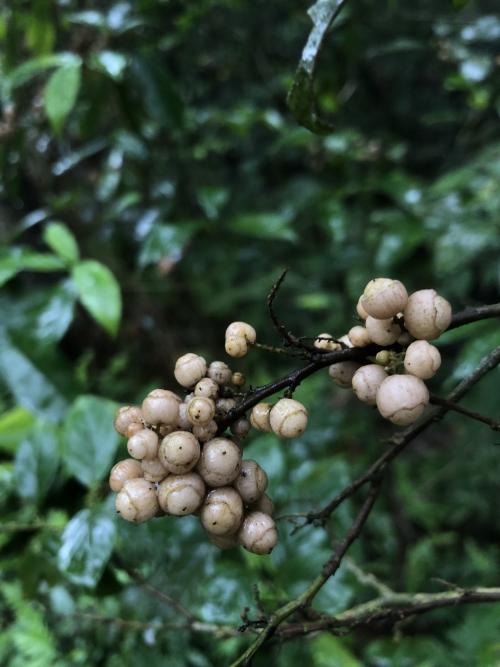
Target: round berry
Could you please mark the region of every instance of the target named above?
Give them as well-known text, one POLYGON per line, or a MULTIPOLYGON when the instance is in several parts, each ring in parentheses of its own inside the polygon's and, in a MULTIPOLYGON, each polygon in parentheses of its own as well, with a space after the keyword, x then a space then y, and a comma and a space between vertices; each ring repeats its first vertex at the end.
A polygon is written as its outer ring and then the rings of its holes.
POLYGON ((250 512, 245 518, 238 534, 239 543, 247 550, 253 553, 260 555, 270 554, 277 543, 278 539, 278 535, 276 525, 272 517, 262 512, 250 512))
POLYGON ((194 391, 195 397, 203 397, 215 400, 218 396, 219 386, 213 379, 206 377, 200 380, 196 385, 194 391))
POLYGON ((388 376, 382 383, 377 393, 376 401, 378 409, 381 415, 395 424, 403 426, 408 425, 416 421, 421 415, 429 401, 429 393, 426 386, 422 380, 412 375, 397 375, 388 376))
POLYGON ((211 379, 215 381, 218 385, 222 385, 227 384, 231 381, 232 374, 231 370, 225 362, 221 361, 213 361, 209 366, 207 370, 207 376, 211 379))
POLYGON ((233 372, 231 379, 231 383, 236 386, 240 387, 244 385, 246 381, 245 375, 243 373, 239 372, 235 372, 234 374, 233 372))
POLYGON ((163 465, 159 458, 154 459, 150 460, 143 459, 141 462, 141 466, 143 473, 144 479, 150 482, 160 482, 168 476, 168 471, 163 465))
POLYGON ((434 376, 441 364, 441 356, 439 350, 433 345, 424 340, 419 340, 410 344, 407 349, 404 360, 404 365, 406 372, 422 379, 428 379, 434 376))
POLYGON ((243 516, 243 502, 237 491, 230 487, 224 487, 212 490, 207 496, 201 508, 200 516, 201 522, 206 531, 212 534, 220 536, 229 535, 236 532, 241 524, 243 516))
POLYGON ((352 379, 357 370, 360 368, 360 364, 353 361, 343 361, 330 365, 328 371, 330 376, 339 387, 344 388, 351 388, 352 384, 352 379))
POLYGON ((317 336, 314 342, 314 347, 318 349, 329 351, 333 351, 341 349, 341 345, 339 343, 335 342, 332 335, 327 333, 322 333, 317 336))
POLYGON ((180 399, 176 394, 168 390, 160 389, 155 389, 149 393, 142 403, 142 411, 146 422, 153 425, 161 423, 166 424, 176 424, 178 419, 180 399))
POLYGON ((372 341, 377 344, 383 346, 390 345, 396 342, 396 341, 401 334, 401 327, 391 319, 376 319, 371 316, 369 316, 366 321, 366 329, 372 341))
POLYGON ((270 420, 270 412, 273 406, 268 403, 263 402, 255 405, 252 409, 250 417, 250 422, 253 427, 258 430, 266 432, 271 432, 272 430, 270 420))
POLYGON ((236 400, 229 398, 222 398, 217 400, 215 405, 216 409, 216 416, 222 417, 228 414, 236 405, 236 400))
POLYGON ((243 337, 248 343, 255 343, 256 339, 256 332, 254 328, 250 324, 243 322, 232 322, 227 328, 225 334, 226 339, 233 336, 239 337, 243 337))
POLYGON ((254 460, 244 460, 241 465, 241 469, 239 475, 234 483, 234 487, 240 495, 244 503, 248 505, 256 502, 264 493, 267 487, 268 482, 268 478, 266 473, 260 465, 254 460))
POLYGON ((140 408, 136 406, 124 406, 119 408, 116 414, 114 422, 114 426, 117 432, 123 436, 130 437, 127 431, 132 425, 140 425, 140 428, 143 428, 143 416, 140 408))
POLYGON ((372 341, 368 332, 366 328, 362 326, 356 326, 351 328, 348 334, 349 339, 354 347, 365 347, 371 343, 372 341))
POLYGON ((229 336, 225 342, 225 349, 228 355, 234 358, 240 358, 246 355, 248 351, 248 347, 247 340, 242 336, 229 336))
POLYGON ((120 461, 114 465, 110 472, 109 481, 109 485, 112 491, 118 492, 122 489, 124 482, 130 479, 139 478, 143 476, 143 474, 140 462, 134 459, 127 459, 120 461))
POLYGON ((308 414, 304 405, 294 399, 282 398, 272 408, 270 412, 270 422, 272 431, 280 437, 289 438, 294 438, 299 436, 305 431, 308 421, 308 414))
POLYGON ((136 459, 155 459, 158 455, 158 436, 151 429, 143 429, 128 439, 127 448, 130 455, 131 456, 136 459))
POLYGON ((361 304, 365 311, 372 317, 379 319, 387 319, 391 318, 404 309, 408 300, 408 295, 405 286, 399 281, 386 278, 378 278, 370 281, 365 288, 362 298, 361 304))
POLYGON ((179 406, 179 414, 177 424, 178 429, 183 430, 189 431, 192 429, 192 425, 188 418, 187 409, 188 411, 188 403, 183 402, 179 406))
POLYGON ((189 388, 193 386, 206 375, 207 369, 207 365, 205 359, 202 357, 193 353, 188 353, 177 359, 174 371, 174 375, 178 383, 185 388, 189 388))
POLYGON ((204 443, 214 438, 217 433, 218 429, 217 423, 213 419, 211 421, 205 424, 195 425, 192 430, 193 434, 200 442, 204 443))
POLYGON ((376 397, 379 387, 386 378, 387 374, 379 364, 369 364, 363 366, 356 371, 352 379, 352 388, 358 399, 370 405, 376 405, 376 397))
POLYGON ((249 507, 249 511, 257 511, 262 512, 269 515, 269 516, 273 516, 274 512, 274 504, 267 494, 263 494, 258 500, 249 507))
POLYGON ((243 438, 247 435, 249 431, 251 426, 249 421, 245 418, 241 418, 232 423, 230 429, 233 434, 239 438, 243 438))
POLYGON ((214 487, 222 487, 231 484, 238 476, 241 466, 241 450, 233 441, 222 437, 218 437, 206 442, 203 447, 199 463, 197 470, 209 486, 214 487))
POLYGON ((187 416, 189 421, 194 425, 206 424, 212 420, 215 414, 215 404, 212 399, 203 397, 194 397, 189 403, 187 409, 187 416))
POLYGON ((170 473, 177 474, 185 474, 195 467, 200 457, 200 446, 198 441, 193 434, 185 431, 176 431, 165 437, 162 442, 159 449, 159 457, 163 465, 170 473))
POLYGON ((128 521, 139 523, 145 522, 155 516, 159 509, 155 485, 142 478, 126 480, 122 488, 116 497, 115 502, 116 511, 120 514, 122 518, 128 521))
POLYGON ((405 325, 410 334, 417 339, 422 339, 431 340, 437 338, 447 329, 451 322, 452 316, 452 311, 451 306, 448 301, 439 295, 432 289, 425 289, 412 293, 409 298, 408 302, 403 312, 405 325))
POLYGON ((180 475, 170 475, 159 485, 158 492, 158 498, 161 509, 166 513, 171 515, 182 516, 194 513, 201 505, 205 496, 205 485, 201 477, 193 472, 180 475))
POLYGON ((359 297, 356 307, 356 310, 359 317, 364 320, 368 317, 368 313, 367 312, 364 308, 362 304, 363 295, 359 297))

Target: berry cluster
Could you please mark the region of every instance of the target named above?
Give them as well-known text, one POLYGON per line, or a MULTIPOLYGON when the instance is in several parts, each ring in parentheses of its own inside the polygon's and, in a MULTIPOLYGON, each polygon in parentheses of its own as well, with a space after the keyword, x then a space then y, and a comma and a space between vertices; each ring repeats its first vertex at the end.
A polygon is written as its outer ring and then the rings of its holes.
MULTIPOLYGON (((235 395, 246 379, 240 372, 233 372, 223 361, 214 361, 208 365, 203 357, 189 352, 176 361, 174 373, 177 382, 188 392, 184 399, 174 392, 164 389, 155 389, 146 396, 141 406, 126 406, 119 409, 115 421, 115 429, 128 439, 127 447, 130 458, 118 462, 111 471, 109 482, 111 489, 116 492, 116 509, 125 520, 140 523, 161 515, 183 516, 196 513, 213 543, 223 549, 239 545, 256 554, 269 554, 276 544, 278 537, 273 515, 273 503, 265 493, 268 482, 267 474, 255 460, 242 460, 241 441, 252 427, 262 431, 272 431, 283 437, 294 437, 306 430, 307 412, 303 405, 292 399, 281 399, 274 405, 260 403, 253 408, 249 420, 245 417, 234 420, 231 426, 232 438, 219 434, 219 423, 236 405, 235 395)), ((234 356, 242 356, 256 339, 255 330, 248 323, 234 322, 226 330, 226 349, 234 356)))
POLYGON ((365 321, 365 326, 355 326, 337 342, 328 334, 322 334, 315 340, 315 346, 320 349, 334 350, 343 347, 365 347, 373 343, 389 349, 379 351, 373 359, 374 363, 363 365, 352 360, 334 364, 329 367, 329 374, 338 385, 345 388, 352 388, 358 399, 370 405, 376 405, 381 415, 395 424, 403 426, 411 424, 419 418, 429 401, 429 393, 424 381, 432 377, 441 365, 441 357, 438 349, 427 341, 437 339, 450 325, 452 314, 450 303, 431 289, 419 290, 409 295, 404 285, 399 281, 386 278, 378 278, 370 281, 358 301, 357 310, 359 317, 365 321))

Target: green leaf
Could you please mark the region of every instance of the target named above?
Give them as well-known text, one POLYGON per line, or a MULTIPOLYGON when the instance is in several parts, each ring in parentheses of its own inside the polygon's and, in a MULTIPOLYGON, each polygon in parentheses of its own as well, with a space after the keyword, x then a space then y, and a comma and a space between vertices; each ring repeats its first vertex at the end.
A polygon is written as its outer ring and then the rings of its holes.
POLYGON ((5 331, 0 330, 0 375, 7 386, 17 401, 19 405, 34 413, 51 419, 59 418, 66 408, 66 401, 49 379, 35 366, 29 358, 14 345, 5 331))
POLYGON ((65 224, 54 222, 48 225, 44 231, 43 238, 46 243, 55 253, 69 264, 74 264, 79 258, 79 252, 77 243, 75 237, 65 224))
POLYGON ((184 223, 176 225, 168 224, 155 224, 145 239, 140 252, 138 261, 141 268, 158 262, 163 258, 167 258, 175 262, 179 260, 182 256, 184 248, 200 226, 196 223, 184 223))
POLYGON ((0 287, 22 270, 40 271, 45 272, 56 271, 65 269, 65 264, 60 258, 55 255, 44 253, 37 253, 21 246, 14 246, 0 256, 0 287))
POLYGON ((97 322, 103 326, 112 336, 116 334, 120 323, 122 306, 120 288, 114 276, 108 268, 96 260, 86 260, 77 264, 72 271, 72 277, 76 286, 80 300, 83 305, 97 322))
POLYGON ((103 510, 93 511, 86 509, 76 514, 68 524, 63 532, 61 545, 58 554, 58 567, 68 578, 73 583, 93 588, 97 583, 112 552, 115 535, 115 524, 108 514, 103 510))
POLYGON ((9 453, 13 453, 19 444, 31 430, 36 419, 32 413, 20 406, 17 406, 0 415, 0 450, 9 453))
POLYGON ((80 66, 82 61, 80 57, 73 53, 66 53, 62 53, 42 56, 28 60, 24 62, 9 72, 2 82, 2 92, 6 97, 10 95, 13 89, 28 82, 35 77, 48 69, 55 67, 74 66, 72 67, 80 66))
POLYGON ((51 75, 46 85, 44 99, 46 113, 55 131, 59 132, 62 128, 67 117, 72 110, 75 104, 80 86, 81 78, 81 64, 74 64, 61 67, 51 75))
POLYGON ((65 466, 78 480, 88 487, 101 480, 109 471, 119 439, 118 435, 113 426, 116 404, 106 399, 88 395, 78 397, 69 410, 63 429, 63 458, 65 466))
POLYGON ((114 80, 118 81, 122 80, 124 72, 128 64, 128 59, 124 54, 114 51, 108 50, 104 50, 94 55, 93 55, 90 62, 90 66, 97 70, 102 72, 114 80))
POLYGON ((32 333, 44 346, 52 344, 58 341, 63 337, 71 323, 73 318, 74 306, 76 299, 76 295, 73 283, 69 280, 65 280, 51 291, 51 295, 46 302, 36 313, 36 318, 33 325, 32 333))
POLYGON ((338 665, 344 667, 363 667, 357 659, 348 649, 346 645, 346 640, 327 635, 323 635, 313 640, 312 645, 312 649, 314 657, 314 667, 330 667, 334 665, 338 665))
POLYGON ((39 423, 31 436, 22 443, 17 453, 15 461, 15 477, 17 481, 17 492, 23 500, 38 503, 45 497, 55 478, 60 460, 58 437, 56 428, 52 425, 47 423, 39 423))
POLYGON ((297 237, 294 230, 290 226, 290 221, 288 216, 280 213, 257 213, 253 214, 243 215, 231 220, 230 227, 231 231, 235 231, 240 232, 246 235, 266 239, 273 239, 291 241, 295 241, 297 237))

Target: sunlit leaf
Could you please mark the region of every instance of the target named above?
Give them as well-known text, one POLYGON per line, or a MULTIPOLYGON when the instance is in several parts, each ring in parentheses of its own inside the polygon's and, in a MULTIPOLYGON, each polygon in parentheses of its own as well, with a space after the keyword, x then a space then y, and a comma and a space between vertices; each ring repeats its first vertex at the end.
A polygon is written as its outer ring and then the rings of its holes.
POLYGON ((101 325, 113 336, 117 333, 120 322, 122 305, 120 287, 112 272, 103 264, 94 260, 85 260, 74 266, 72 270, 72 276, 81 302, 95 320, 101 325))

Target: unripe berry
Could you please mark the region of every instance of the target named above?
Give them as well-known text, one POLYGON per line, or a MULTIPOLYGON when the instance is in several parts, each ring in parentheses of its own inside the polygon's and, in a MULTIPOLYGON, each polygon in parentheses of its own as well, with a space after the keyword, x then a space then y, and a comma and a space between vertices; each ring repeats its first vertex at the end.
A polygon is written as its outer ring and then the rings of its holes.
POLYGON ((255 405, 252 409, 250 417, 250 421, 252 426, 258 430, 266 432, 272 431, 270 420, 270 412, 272 408, 272 405, 268 403, 263 402, 255 405))
POLYGON ((155 389, 149 393, 142 403, 142 411, 146 422, 153 425, 161 423, 168 424, 173 424, 177 423, 179 411, 179 406, 181 399, 171 391, 162 389, 155 389))
POLYGON ((213 419, 211 421, 205 424, 193 426, 193 434, 199 441, 204 443, 214 438, 217 432, 218 428, 217 424, 213 419))
POLYGON ((435 290, 431 289, 426 289, 412 293, 403 312, 405 325, 409 332, 417 339, 422 339, 431 340, 439 337, 441 333, 447 329, 451 322, 452 316, 452 311, 451 306, 447 300, 437 294, 435 290))
POLYGON ((211 378, 205 377, 198 382, 195 387, 194 393, 196 397, 202 397, 209 398, 214 400, 218 397, 219 385, 213 380, 211 378))
POLYGON ((141 462, 141 466, 143 473, 145 479, 150 482, 160 482, 168 476, 169 472, 163 465, 159 458, 154 459, 150 460, 143 459, 141 462))
POLYGON ((365 288, 361 302, 362 308, 372 317, 378 319, 387 319, 391 318, 404 309, 408 300, 408 295, 405 286, 399 281, 386 278, 378 278, 370 281, 365 288))
POLYGON ((330 376, 339 387, 344 388, 351 388, 352 384, 352 379, 357 370, 360 368, 360 364, 353 361, 343 361, 330 365, 328 371, 330 376))
POLYGON ((116 511, 120 514, 122 518, 128 521, 139 523, 145 522, 155 516, 159 510, 159 506, 154 484, 140 478, 126 480, 122 488, 116 497, 115 502, 116 511))
POLYGON ((234 358, 240 358, 246 355, 248 351, 248 347, 247 340, 242 336, 229 336, 225 342, 225 349, 228 355, 234 358))
POLYGON ((381 415, 395 424, 403 426, 408 425, 416 421, 423 411, 429 400, 429 393, 426 386, 422 380, 412 375, 393 375, 386 378, 382 383, 378 391, 376 400, 378 409, 381 415))
POLYGON ((192 429, 192 425, 188 418, 187 412, 188 408, 188 403, 181 403, 179 406, 179 414, 177 423, 178 429, 183 430, 189 431, 192 429))
POLYGON ((187 409, 187 416, 192 425, 206 424, 212 420, 215 414, 215 404, 212 399, 203 397, 194 397, 189 403, 187 409))
POLYGON ((274 547, 277 543, 278 537, 276 525, 272 517, 262 512, 251 512, 245 518, 238 534, 238 538, 241 545, 247 550, 253 553, 260 555, 270 554, 274 547))
POLYGON ((333 335, 326 333, 320 333, 313 343, 315 348, 329 351, 333 351, 341 349, 341 345, 333 340, 333 335))
POLYGON ((232 384, 239 387, 244 385, 246 381, 246 379, 243 373, 239 372, 236 372, 232 374, 231 381, 232 384))
POLYGON ((366 328, 370 337, 374 343, 384 346, 394 344, 401 334, 401 327, 391 319, 376 319, 371 316, 369 316, 366 321, 366 328))
POLYGON ((232 372, 226 363, 222 361, 213 361, 209 366, 207 370, 207 376, 211 379, 215 381, 219 385, 223 385, 231 382, 232 372))
POLYGON ((370 405, 376 405, 376 396, 379 388, 383 381, 387 378, 387 374, 380 365, 374 364, 369 364, 363 366, 356 371, 352 379, 352 388, 358 399, 370 405))
POLYGON ((205 359, 202 357, 193 353, 188 353, 177 359, 174 371, 174 375, 178 383, 182 386, 188 388, 193 386, 206 375, 207 369, 207 365, 205 359))
POLYGON ((114 465, 110 472, 109 481, 109 485, 112 491, 118 492, 122 489, 124 482, 130 479, 139 478, 143 476, 143 474, 140 462, 134 459, 127 459, 120 461, 114 465))
POLYGON ((234 487, 240 495, 244 503, 248 505, 256 502, 264 493, 267 487, 268 482, 268 478, 266 473, 260 465, 254 460, 244 460, 241 465, 241 469, 239 475, 234 483, 234 487))
POLYGON ((250 429, 250 422, 245 418, 241 418, 234 422, 230 427, 231 432, 236 436, 240 438, 244 438, 248 433, 250 429))
POLYGON ((294 399, 282 398, 272 408, 270 412, 270 421, 271 427, 274 433, 281 437, 288 438, 294 438, 299 436, 305 431, 308 421, 308 414, 304 405, 294 399))
POLYGON ((140 428, 143 428, 143 416, 140 408, 136 406, 124 406, 119 408, 116 414, 114 422, 114 426, 117 432, 123 436, 130 437, 127 432, 127 429, 133 425, 140 424, 140 428))
POLYGON ((185 474, 195 467, 200 457, 200 446, 198 441, 193 434, 185 431, 176 431, 163 439, 159 449, 159 457, 164 467, 170 472, 174 474, 185 474))
POLYGON ((201 477, 193 472, 181 475, 170 475, 159 485, 158 492, 158 498, 160 506, 164 512, 171 515, 182 516, 194 513, 201 505, 205 496, 205 485, 201 477))
POLYGON ((255 343, 256 339, 256 332, 254 328, 250 324, 243 322, 232 322, 227 328, 225 334, 226 339, 233 336, 242 337, 249 343, 255 343))
POLYGON ((224 550, 232 548, 239 546, 238 537, 236 533, 230 535, 224 536, 219 535, 209 534, 209 538, 212 543, 220 549, 224 550))
POLYGON ((142 429, 128 440, 127 447, 130 456, 136 459, 147 459, 151 460, 157 458, 158 454, 158 436, 151 429, 142 429))
POLYGON ((211 491, 207 496, 200 513, 201 522, 206 531, 215 535, 222 536, 228 535, 236 532, 240 526, 243 516, 243 503, 241 498, 237 492, 231 487, 223 487, 211 491))
POLYGON ((411 374, 422 379, 428 379, 434 376, 441 364, 441 356, 439 350, 425 340, 419 340, 410 344, 406 351, 404 362, 405 370, 411 374))
POLYGON ((368 332, 366 328, 362 326, 355 326, 350 329, 348 333, 349 339, 354 347, 365 347, 371 343, 372 341, 368 332))
POLYGON ((382 366, 387 366, 390 362, 392 357, 392 353, 390 351, 386 350, 380 350, 376 355, 375 359, 376 363, 382 366))
POLYGON ((258 500, 249 507, 249 511, 257 511, 262 512, 269 515, 269 516, 273 516, 274 512, 274 504, 267 494, 263 494, 258 500))
POLYGON ((237 478, 241 467, 241 449, 232 441, 227 438, 219 437, 206 442, 203 448, 197 470, 209 486, 214 487, 220 487, 229 485, 237 478))
POLYGON ((367 312, 364 308, 362 304, 363 295, 359 297, 356 308, 357 313, 360 318, 364 320, 368 317, 368 313, 367 312))

